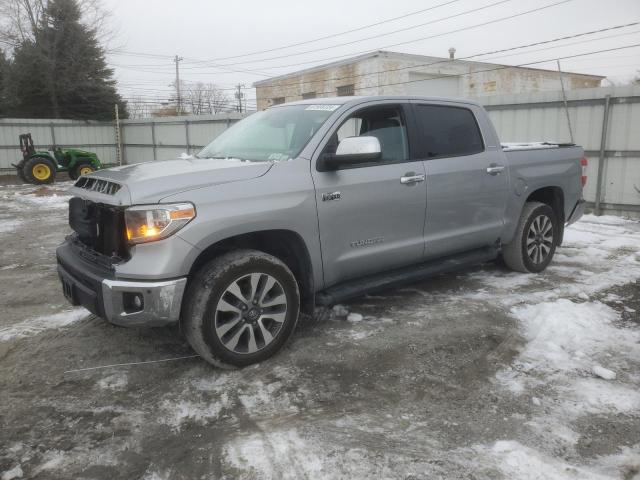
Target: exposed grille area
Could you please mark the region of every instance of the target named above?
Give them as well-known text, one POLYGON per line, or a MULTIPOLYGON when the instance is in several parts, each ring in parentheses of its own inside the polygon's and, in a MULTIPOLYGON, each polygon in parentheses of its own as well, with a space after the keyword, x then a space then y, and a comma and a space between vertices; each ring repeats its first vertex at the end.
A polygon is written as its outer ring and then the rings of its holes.
POLYGON ((84 189, 108 195, 113 195, 119 191, 122 186, 117 183, 102 179, 90 177, 80 177, 73 186, 84 189))
POLYGON ((105 256, 116 262, 128 258, 124 212, 122 208, 98 204, 74 196, 69 203, 69 224, 76 233, 79 241, 95 253, 105 256))

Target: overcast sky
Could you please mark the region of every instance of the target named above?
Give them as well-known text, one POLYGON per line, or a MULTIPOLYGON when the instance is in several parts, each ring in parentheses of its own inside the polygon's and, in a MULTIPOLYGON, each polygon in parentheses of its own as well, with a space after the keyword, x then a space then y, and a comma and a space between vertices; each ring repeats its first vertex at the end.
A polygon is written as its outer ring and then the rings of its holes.
MULTIPOLYGON (((223 88, 230 88, 239 83, 245 83, 250 105, 256 94, 250 87, 254 81, 378 49, 446 57, 449 47, 456 47, 458 58, 640 21, 640 0, 400 0, 388 1, 354 0, 295 1, 271 0, 208 1, 204 0, 105 0, 105 6, 112 11, 116 36, 109 46, 108 60, 115 70, 121 91, 126 97, 140 96, 151 101, 168 98, 175 75, 175 65, 170 57, 177 54, 185 58, 181 63, 181 80, 211 82, 223 88), (475 28, 469 27, 542 7, 552 5, 546 9, 475 28), (309 42, 302 45, 280 49, 300 42, 309 42), (418 27, 395 33, 391 32, 413 26, 418 27), (385 22, 369 28, 358 28, 380 22, 385 22), (353 29, 360 30, 347 34, 341 33, 353 29), (403 15, 402 19, 385 21, 403 15)), ((640 44, 640 24, 620 29, 544 45, 473 59, 509 64, 520 64, 631 45, 640 44)), ((640 68, 640 46, 617 51, 561 60, 563 70, 604 75, 617 82, 628 81, 640 68)), ((556 69, 555 60, 534 67, 556 69)))

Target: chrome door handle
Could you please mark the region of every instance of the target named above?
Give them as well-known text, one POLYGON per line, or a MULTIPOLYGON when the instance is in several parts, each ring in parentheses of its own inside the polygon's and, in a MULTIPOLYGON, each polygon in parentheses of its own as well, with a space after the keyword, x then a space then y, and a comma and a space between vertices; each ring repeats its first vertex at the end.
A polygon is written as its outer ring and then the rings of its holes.
POLYGON ((405 185, 409 185, 417 183, 422 182, 426 179, 424 174, 412 175, 408 174, 405 176, 401 177, 400 182, 405 185))
POLYGON ((505 168, 504 166, 493 164, 492 164, 486 169, 486 173, 490 175, 497 175, 503 172, 505 168))

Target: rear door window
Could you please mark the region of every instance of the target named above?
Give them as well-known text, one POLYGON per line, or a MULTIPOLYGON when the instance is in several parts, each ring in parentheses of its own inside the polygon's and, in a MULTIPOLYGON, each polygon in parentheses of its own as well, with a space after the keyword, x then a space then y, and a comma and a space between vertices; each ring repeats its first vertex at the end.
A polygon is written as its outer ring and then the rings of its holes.
POLYGON ((447 106, 418 104, 415 109, 418 121, 419 135, 421 139, 423 158, 431 158, 468 155, 479 153, 485 150, 481 133, 474 115, 471 110, 461 107, 453 107, 447 106))

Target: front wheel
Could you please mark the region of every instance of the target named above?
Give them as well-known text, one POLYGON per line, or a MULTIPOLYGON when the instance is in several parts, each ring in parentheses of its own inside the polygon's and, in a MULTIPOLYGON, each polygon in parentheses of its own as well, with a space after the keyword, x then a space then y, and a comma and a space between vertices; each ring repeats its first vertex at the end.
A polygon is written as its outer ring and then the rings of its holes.
POLYGON ((296 279, 288 267, 278 259, 263 252, 252 250, 239 250, 224 254, 204 265, 191 280, 183 304, 182 329, 192 348, 206 360, 216 366, 222 367, 233 366, 240 367, 260 362, 269 358, 282 348, 293 332, 299 317, 300 295, 296 279))
POLYGON ((78 163, 73 169, 73 170, 70 174, 70 178, 73 180, 79 179, 78 178, 83 175, 86 175, 95 171, 95 168, 91 164, 87 163, 78 163))
POLYGON ((506 265, 513 270, 525 273, 535 273, 543 271, 551 261, 558 243, 559 224, 554 211, 549 205, 538 202, 527 202, 524 207, 513 239, 511 243, 503 247, 502 256, 506 265))

